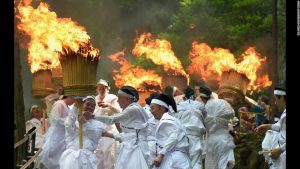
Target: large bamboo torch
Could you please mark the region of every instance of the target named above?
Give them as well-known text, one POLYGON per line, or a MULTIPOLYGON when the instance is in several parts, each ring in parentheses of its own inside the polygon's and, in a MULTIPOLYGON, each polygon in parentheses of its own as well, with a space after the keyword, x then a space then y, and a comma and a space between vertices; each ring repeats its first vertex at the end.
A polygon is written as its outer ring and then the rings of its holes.
POLYGON ((228 71, 222 72, 220 84, 220 86, 218 90, 218 94, 219 98, 229 99, 233 101, 233 105, 235 105, 243 102, 244 101, 244 97, 246 93, 248 84, 250 83, 250 81, 246 76, 245 74, 241 74, 234 70, 232 70, 228 71))
POLYGON ((46 132, 46 106, 44 98, 49 95, 55 93, 56 91, 54 88, 54 86, 51 81, 51 77, 52 75, 50 70, 40 70, 34 73, 33 72, 32 87, 32 95, 34 98, 41 99, 42 105, 42 133, 45 134, 46 132))
MULTIPOLYGON (((99 50, 93 48, 88 44, 85 46, 81 46, 77 52, 72 51, 69 47, 64 47, 62 52, 60 53, 59 59, 62 67, 63 81, 63 87, 65 95, 70 95, 77 96, 75 99, 75 105, 79 110, 79 115, 82 116, 82 104, 83 106, 82 98, 88 95, 96 95, 96 73, 98 61, 100 57, 99 54, 99 50)), ((81 150, 83 147, 83 142, 82 123, 79 123, 79 146, 81 150)))

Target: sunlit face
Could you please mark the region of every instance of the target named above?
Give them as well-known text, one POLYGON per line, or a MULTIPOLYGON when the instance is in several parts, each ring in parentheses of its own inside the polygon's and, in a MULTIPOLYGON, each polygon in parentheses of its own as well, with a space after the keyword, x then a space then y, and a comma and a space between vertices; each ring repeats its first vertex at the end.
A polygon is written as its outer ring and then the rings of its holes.
POLYGON ((129 98, 122 95, 118 94, 118 102, 121 108, 124 109, 130 104, 133 102, 132 99, 129 98))
POLYGON ((96 105, 95 101, 92 99, 88 99, 84 101, 83 106, 83 111, 85 111, 93 113, 96 105))
POLYGON ((285 107, 285 101, 283 96, 279 96, 281 97, 279 98, 280 97, 275 95, 274 99, 275 97, 275 103, 277 107, 279 110, 280 111, 284 111, 285 107))
POLYGON ((151 103, 150 107, 150 111, 154 117, 156 119, 160 120, 162 117, 165 110, 164 109, 164 108, 157 104, 153 103, 151 103))
POLYGON ((68 106, 74 104, 75 100, 74 97, 70 96, 69 95, 66 99, 66 103, 68 106))
POLYGON ((99 94, 104 95, 107 90, 107 87, 102 84, 98 84, 97 86, 97 90, 99 94))
POLYGON ((194 89, 196 97, 197 96, 201 95, 200 94, 200 87, 199 86, 195 86, 194 89))
POLYGON ((38 107, 36 107, 32 109, 32 114, 34 118, 38 119, 42 118, 41 117, 38 107))

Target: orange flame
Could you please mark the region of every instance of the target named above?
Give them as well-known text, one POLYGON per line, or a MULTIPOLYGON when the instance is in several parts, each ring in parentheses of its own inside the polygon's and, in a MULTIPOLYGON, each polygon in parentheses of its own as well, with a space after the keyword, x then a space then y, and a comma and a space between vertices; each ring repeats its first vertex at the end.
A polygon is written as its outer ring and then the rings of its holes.
POLYGON ((30 40, 28 50, 29 54, 28 58, 28 62, 31 66, 31 72, 33 73, 39 70, 54 69, 60 65, 58 53, 63 52, 63 48, 66 47, 70 48, 73 52, 79 52, 85 57, 91 55, 94 57, 99 57, 99 50, 92 47, 90 43, 90 38, 86 31, 84 27, 80 26, 69 18, 57 18, 56 13, 49 10, 49 5, 41 2, 37 8, 35 9, 30 5, 30 1, 24 2, 24 4, 17 7, 18 11, 17 17, 21 22, 16 26, 19 30, 30 36, 30 40), (86 48, 89 50, 80 50, 80 48, 86 48))
POLYGON ((248 86, 248 90, 254 90, 262 87, 266 87, 271 85, 272 83, 269 79, 268 75, 263 76, 263 78, 257 78, 257 71, 261 64, 261 63, 266 61, 266 57, 261 57, 259 53, 256 52, 254 48, 250 47, 242 54, 242 60, 238 63, 233 54, 229 50, 220 48, 215 48, 212 50, 207 44, 203 43, 199 43, 194 41, 192 44, 192 49, 189 54, 191 61, 192 62, 188 68, 188 72, 192 74, 196 74, 204 80, 220 80, 222 72, 227 71, 233 69, 242 74, 245 74, 250 81, 250 83, 248 86))
POLYGON ((111 55, 108 57, 113 61, 119 63, 121 66, 119 70, 113 70, 115 74, 114 75, 113 79, 115 80, 115 85, 120 88, 121 87, 125 85, 129 85, 136 88, 137 90, 142 91, 151 90, 155 90, 152 86, 160 88, 161 86, 162 79, 163 78, 158 75, 152 70, 145 70, 139 67, 133 68, 130 64, 125 58, 125 48, 124 50, 111 55), (151 87, 153 88, 148 88, 151 87))
POLYGON ((176 72, 174 73, 180 74, 187 78, 189 82, 189 75, 185 72, 181 63, 177 58, 171 48, 171 44, 167 40, 153 39, 151 37, 151 33, 144 33, 139 37, 135 39, 136 43, 136 44, 133 50, 132 49, 132 54, 138 57, 139 57, 144 54, 145 54, 148 59, 152 60, 155 64, 159 65, 163 65, 165 73, 169 70, 172 70, 176 72))

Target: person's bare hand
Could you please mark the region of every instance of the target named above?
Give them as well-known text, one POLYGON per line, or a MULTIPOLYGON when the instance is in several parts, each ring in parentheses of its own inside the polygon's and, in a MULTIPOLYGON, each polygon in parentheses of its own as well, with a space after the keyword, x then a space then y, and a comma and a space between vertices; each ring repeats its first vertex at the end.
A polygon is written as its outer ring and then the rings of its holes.
POLYGON ((110 104, 105 102, 98 102, 98 106, 101 107, 105 108, 106 107, 110 106, 110 104))
POLYGON ((89 120, 94 118, 92 113, 90 112, 84 112, 83 115, 87 121, 88 120, 89 120))
POLYGON ((164 155, 160 154, 157 156, 156 157, 153 162, 152 165, 156 165, 154 166, 159 167, 164 157, 164 155))
POLYGON ((259 126, 254 129, 255 132, 259 134, 262 134, 266 132, 269 128, 269 124, 263 124, 259 126))
POLYGON ((79 115, 78 117, 78 121, 83 124, 84 123, 87 121, 83 115, 79 115))
POLYGON ((271 152, 271 158, 276 159, 280 156, 282 152, 281 148, 274 148, 276 149, 272 149, 271 152))

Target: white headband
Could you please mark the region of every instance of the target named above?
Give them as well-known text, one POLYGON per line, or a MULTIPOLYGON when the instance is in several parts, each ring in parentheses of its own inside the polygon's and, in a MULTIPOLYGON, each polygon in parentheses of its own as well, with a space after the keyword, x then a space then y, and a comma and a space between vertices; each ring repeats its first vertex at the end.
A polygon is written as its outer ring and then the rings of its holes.
POLYGON ((164 102, 160 100, 156 99, 152 99, 151 102, 152 103, 157 104, 163 106, 164 106, 164 107, 169 109, 169 106, 164 102))
POLYGON ((100 84, 108 88, 109 91, 110 89, 110 87, 107 81, 102 79, 100 79, 97 84, 98 86, 100 84))
POLYGON ((91 100, 95 101, 95 97, 91 96, 88 96, 82 99, 83 102, 88 99, 93 99, 91 100))
POLYGON ((118 94, 119 94, 126 97, 134 99, 134 101, 136 101, 136 97, 127 93, 123 92, 125 91, 119 90, 118 89, 118 94))
POLYGON ((200 93, 200 96, 205 97, 210 97, 210 95, 207 95, 203 93, 200 93))
POLYGON ((286 95, 286 91, 278 90, 274 90, 274 95, 286 95))

